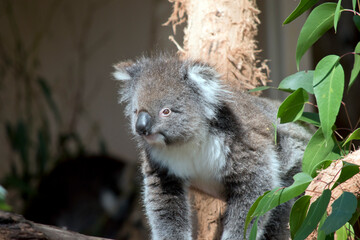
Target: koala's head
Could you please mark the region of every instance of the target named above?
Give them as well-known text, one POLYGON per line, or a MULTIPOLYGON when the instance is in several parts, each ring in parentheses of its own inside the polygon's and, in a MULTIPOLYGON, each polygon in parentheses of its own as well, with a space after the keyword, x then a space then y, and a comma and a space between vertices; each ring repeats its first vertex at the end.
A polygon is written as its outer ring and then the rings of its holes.
POLYGON ((226 96, 226 92, 221 85, 219 79, 219 74, 212 68, 207 65, 196 62, 188 61, 182 61, 174 57, 165 56, 161 56, 150 58, 142 58, 134 62, 122 62, 116 65, 114 75, 115 79, 119 80, 124 84, 120 90, 121 102, 127 102, 125 113, 131 120, 131 128, 135 136, 154 147, 164 147, 168 145, 180 144, 188 142, 195 138, 204 137, 208 131, 209 123, 216 117, 217 111, 226 96))

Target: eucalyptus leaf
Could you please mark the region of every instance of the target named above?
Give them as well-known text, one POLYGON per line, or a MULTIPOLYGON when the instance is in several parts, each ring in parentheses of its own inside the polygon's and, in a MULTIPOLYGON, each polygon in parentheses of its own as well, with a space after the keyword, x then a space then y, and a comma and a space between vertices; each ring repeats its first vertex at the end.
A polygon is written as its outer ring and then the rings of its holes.
POLYGON ((262 197, 263 198, 259 201, 258 205, 254 211, 252 216, 250 217, 252 218, 257 217, 263 215, 268 211, 275 207, 276 207, 277 204, 275 204, 271 205, 275 197, 275 193, 284 189, 282 188, 277 188, 270 191, 262 197))
POLYGON ((280 106, 278 112, 277 117, 280 118, 280 123, 284 123, 297 121, 302 115, 305 105, 309 98, 307 92, 302 88, 300 88, 288 96, 280 106))
POLYGON ((353 21, 355 25, 359 32, 360 32, 360 16, 356 15, 353 16, 353 21))
POLYGON ((317 0, 301 0, 299 4, 296 8, 286 19, 283 23, 284 25, 289 23, 291 22, 301 15, 306 11, 316 4, 319 1, 317 0))
POLYGON ((345 142, 343 143, 343 147, 344 146, 348 143, 353 140, 360 140, 360 128, 357 129, 349 135, 345 142))
POLYGON ((334 20, 334 15, 336 7, 336 3, 325 3, 318 6, 311 12, 303 26, 300 32, 297 44, 296 53, 296 61, 297 67, 299 70, 299 64, 302 57, 309 48, 326 32, 333 26, 334 20))
POLYGON ((313 75, 314 71, 301 71, 287 77, 281 81, 278 87, 281 90, 287 90, 294 91, 300 88, 302 88, 308 92, 308 93, 313 94, 313 75))
POLYGON ((352 0, 352 5, 353 11, 355 11, 356 5, 356 0, 352 0))
POLYGON ((256 209, 255 209, 252 217, 260 216, 264 214, 275 207, 296 197, 303 193, 307 187, 313 179, 311 176, 304 172, 300 172, 294 176, 294 182, 291 186, 284 188, 280 188, 274 189, 266 194, 260 201, 256 209))
POLYGON ((348 154, 347 150, 345 150, 341 149, 339 145, 337 144, 335 144, 334 148, 332 150, 325 158, 325 159, 330 160, 335 160, 339 159, 343 156, 347 155, 348 154))
POLYGON ((351 72, 350 81, 349 80, 348 90, 349 90, 355 81, 360 71, 360 42, 358 42, 355 48, 354 53, 354 63, 353 68, 351 72))
POLYGON ((317 240, 326 240, 326 236, 327 236, 325 232, 321 230, 321 228, 323 225, 327 217, 327 213, 325 212, 319 223, 318 228, 317 240))
POLYGON ((248 92, 254 92, 266 90, 271 88, 273 87, 267 86, 259 86, 261 87, 257 87, 253 89, 248 90, 248 92))
POLYGON ((351 218, 356 209, 357 205, 357 200, 353 193, 347 192, 343 192, 343 194, 337 199, 336 199, 332 205, 332 211, 330 215, 328 216, 323 225, 321 228, 326 234, 331 234, 329 233, 334 232, 347 223, 351 218))
POLYGON ((351 224, 347 223, 344 225, 336 231, 336 239, 338 240, 342 240, 355 239, 355 233, 353 228, 351 224))
POLYGON ((341 158, 342 156, 341 151, 342 151, 336 143, 333 148, 329 154, 324 157, 325 160, 322 161, 315 166, 312 171, 311 176, 314 177, 316 176, 319 170, 325 169, 330 166, 330 165, 333 161, 341 158))
POLYGON ((246 239, 246 235, 247 229, 252 219, 253 214, 259 203, 262 198, 270 192, 271 191, 266 191, 268 192, 265 192, 262 196, 258 197, 256 201, 253 203, 248 212, 246 217, 244 229, 244 239, 246 239))
POLYGON ((249 240, 256 240, 257 238, 256 239, 257 233, 257 228, 259 217, 257 217, 251 229, 250 236, 249 235, 249 240))
POLYGON ((342 167, 340 175, 338 179, 334 185, 333 185, 332 189, 336 188, 337 186, 351 178, 358 173, 359 173, 359 166, 354 164, 343 161, 343 167, 342 167))
POLYGON ((301 121, 309 123, 317 127, 320 127, 321 126, 320 121, 319 114, 317 113, 307 112, 303 112, 302 116, 298 119, 301 121))
POLYGON ((324 136, 321 128, 319 128, 312 137, 309 142, 305 150, 302 163, 302 168, 303 172, 305 172, 309 174, 313 174, 313 169, 329 155, 332 151, 336 143, 334 138, 330 138, 330 139, 331 140, 327 141, 324 136))
POLYGON ((334 19, 334 24, 335 34, 337 30, 337 28, 338 23, 341 13, 340 8, 341 10, 341 4, 342 0, 338 0, 337 6, 335 10, 334 19))
POLYGON ((356 210, 352 217, 349 221, 350 225, 356 225, 354 224, 358 221, 360 214, 360 202, 358 199, 357 206, 356 210))
POLYGON ((312 171, 311 176, 314 177, 317 175, 318 171, 320 171, 329 167, 333 161, 331 160, 324 160, 322 161, 315 166, 312 171))
POLYGON ((317 226, 319 222, 323 216, 326 210, 330 200, 331 195, 331 191, 329 189, 325 189, 327 190, 324 190, 321 196, 313 203, 311 205, 307 215, 304 220, 303 223, 295 235, 294 239, 297 240, 302 240, 306 238, 317 226))
POLYGON ((305 195, 304 195, 297 200, 292 207, 289 220, 291 237, 293 239, 296 233, 303 222, 306 216, 310 203, 311 196, 305 195))
POLYGON ((339 111, 342 99, 344 87, 344 72, 342 66, 338 63, 339 57, 335 55, 328 55, 321 60, 317 65, 315 69, 314 76, 314 91, 319 111, 319 113, 322 130, 326 139, 331 138, 332 134, 332 128, 335 122, 337 115, 339 111))

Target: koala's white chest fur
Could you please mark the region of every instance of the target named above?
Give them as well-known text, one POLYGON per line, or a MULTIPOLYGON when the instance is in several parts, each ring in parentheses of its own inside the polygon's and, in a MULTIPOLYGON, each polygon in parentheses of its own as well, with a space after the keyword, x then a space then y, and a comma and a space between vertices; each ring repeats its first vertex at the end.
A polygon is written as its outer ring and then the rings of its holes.
POLYGON ((169 172, 181 178, 189 180, 194 183, 194 186, 213 195, 211 190, 205 188, 220 188, 219 176, 221 176, 220 172, 226 163, 226 157, 229 152, 229 148, 226 146, 222 137, 216 136, 209 134, 203 141, 199 142, 192 141, 180 146, 171 146, 163 148, 156 148, 152 149, 151 154, 161 165, 169 169, 169 172))

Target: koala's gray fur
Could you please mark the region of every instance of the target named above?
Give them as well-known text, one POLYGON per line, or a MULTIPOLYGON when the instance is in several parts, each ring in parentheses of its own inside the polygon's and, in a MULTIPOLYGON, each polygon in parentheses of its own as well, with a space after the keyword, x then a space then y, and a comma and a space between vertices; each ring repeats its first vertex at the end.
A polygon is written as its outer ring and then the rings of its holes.
MULTIPOLYGON (((153 239, 192 239, 192 227, 189 201, 187 192, 190 185, 216 197, 226 200, 227 208, 223 222, 222 239, 242 239, 247 212, 256 199, 265 192, 276 187, 291 185, 293 175, 300 170, 300 163, 306 145, 311 135, 311 131, 303 126, 293 123, 277 125, 277 144, 275 144, 274 136, 278 103, 243 93, 230 91, 221 83, 219 74, 208 65, 189 60, 185 62, 165 54, 150 58, 141 58, 134 63, 124 62, 116 65, 114 77, 123 83, 120 93, 122 101, 127 103, 125 114, 131 119, 131 129, 140 147, 144 180, 144 204, 151 228, 153 239)), ((287 203, 280 206, 260 219, 258 229, 258 239, 288 239, 287 221, 291 203, 287 203)))

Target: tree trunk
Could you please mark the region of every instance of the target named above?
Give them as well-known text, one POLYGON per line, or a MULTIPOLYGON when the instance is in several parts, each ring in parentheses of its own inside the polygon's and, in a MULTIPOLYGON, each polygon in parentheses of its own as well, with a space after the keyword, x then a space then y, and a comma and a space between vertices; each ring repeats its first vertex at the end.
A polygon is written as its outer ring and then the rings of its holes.
MULTIPOLYGON (((176 33, 176 26, 186 21, 187 17, 187 26, 184 31, 184 43, 182 47, 177 44, 172 36, 168 37, 178 46, 180 58, 188 58, 205 62, 215 67, 218 72, 222 74, 222 80, 224 81, 234 89, 239 90, 251 89, 257 86, 266 84, 267 80, 268 68, 265 61, 260 61, 256 59, 257 48, 255 38, 259 21, 257 17, 259 11, 256 7, 256 0, 169 0, 173 5, 173 12, 168 21, 165 25, 172 24, 174 33, 176 33)), ((219 239, 222 231, 221 219, 225 209, 225 202, 211 197, 195 190, 191 190, 190 194, 196 214, 197 224, 195 235, 197 240, 204 239, 219 239)))
MULTIPOLYGON (((358 150, 344 157, 344 159, 335 161, 327 168, 321 171, 314 179, 307 188, 305 194, 312 197, 309 203, 313 203, 322 193, 326 189, 331 189, 340 177, 340 173, 343 167, 343 161, 354 164, 360 166, 360 150, 358 150)), ((331 198, 327 210, 328 216, 332 211, 331 207, 332 203, 337 199, 345 192, 349 192, 353 193, 358 200, 360 197, 360 173, 358 173, 351 178, 340 184, 331 191, 331 198)), ((314 232, 307 237, 307 240, 312 240, 317 239, 317 229, 315 229, 314 232)))

